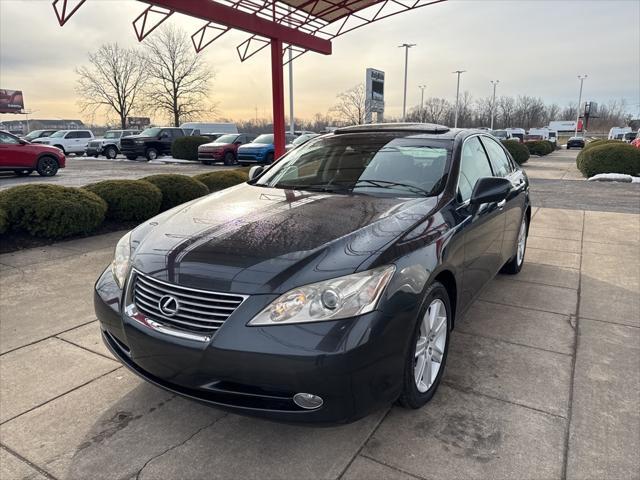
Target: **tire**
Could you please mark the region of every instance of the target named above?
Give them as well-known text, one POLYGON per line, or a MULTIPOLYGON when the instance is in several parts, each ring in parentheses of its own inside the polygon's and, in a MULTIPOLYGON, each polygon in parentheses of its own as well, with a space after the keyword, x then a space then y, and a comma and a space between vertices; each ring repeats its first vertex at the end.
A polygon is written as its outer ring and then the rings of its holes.
POLYGON ((62 152, 62 153, 66 155, 67 154, 63 146, 61 145, 52 145, 56 148, 60 149, 62 152))
POLYGON ((452 321, 452 316, 449 296, 444 286, 440 282, 435 282, 427 288, 422 306, 415 325, 407 353, 403 375, 403 390, 398 400, 403 407, 411 409, 418 409, 431 400, 439 385, 445 369, 452 321), (421 355, 417 355, 420 342, 423 346, 421 355), (431 371, 431 378, 425 377, 426 373, 431 371), (422 373, 419 373, 422 360, 422 373), (426 369, 430 366, 430 370, 426 369))
POLYGON ((135 161, 137 158, 137 156, 133 155, 127 155, 126 158, 131 161, 135 161))
POLYGON ((528 225, 526 213, 522 219, 518 234, 516 241, 516 254, 505 264, 501 270, 502 273, 513 275, 518 274, 521 270, 524 263, 524 259, 526 251, 526 246, 528 234, 528 225), (522 251, 520 251, 520 247, 522 247, 522 251), (522 245, 519 243, 522 241, 522 245))
POLYGON ((235 164, 236 163, 235 156, 232 152, 226 152, 224 156, 224 165, 230 166, 235 164))
POLYGON ((32 174, 33 170, 29 169, 26 169, 22 170, 15 170, 14 173, 18 176, 28 176, 32 174))
POLYGON ((117 155, 117 149, 113 146, 109 146, 105 151, 105 157, 108 159, 115 159, 117 155))
POLYGON ((274 159, 274 155, 273 153, 269 153, 266 158, 266 164, 272 164, 274 159))
POLYGON ((54 176, 57 172, 59 167, 58 162, 53 157, 47 156, 42 156, 38 161, 36 169, 39 175, 46 177, 54 176))
POLYGON ((156 160, 158 158, 159 154, 156 148, 148 148, 146 151, 145 156, 148 161, 156 160))

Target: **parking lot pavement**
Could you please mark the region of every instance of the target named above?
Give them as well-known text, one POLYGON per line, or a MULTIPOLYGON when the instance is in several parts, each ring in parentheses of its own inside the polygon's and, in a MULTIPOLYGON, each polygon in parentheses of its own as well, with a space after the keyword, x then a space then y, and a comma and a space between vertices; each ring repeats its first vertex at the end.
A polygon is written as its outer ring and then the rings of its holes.
POLYGON ((38 183, 47 183, 77 187, 104 180, 119 179, 136 179, 150 175, 165 173, 175 173, 187 175, 193 175, 232 167, 226 167, 221 164, 217 165, 207 166, 199 162, 175 161, 168 163, 167 159, 160 159, 154 162, 132 161, 121 158, 110 160, 102 157, 98 159, 86 157, 67 157, 66 168, 60 169, 54 177, 42 177, 35 173, 27 177, 20 177, 8 172, 0 172, 0 190, 8 188, 16 185, 38 183))
POLYGON ((416 412, 393 406, 348 426, 319 429, 278 424, 229 414, 171 395, 140 380, 114 361, 101 343, 91 300, 93 281, 111 259, 113 245, 120 233, 60 243, 47 247, 0 256, 0 400, 0 478, 123 479, 275 478, 412 479, 420 478, 527 479, 638 478, 640 442, 640 213, 635 214, 535 208, 525 267, 517 277, 498 275, 454 330, 443 384, 431 403, 416 412))

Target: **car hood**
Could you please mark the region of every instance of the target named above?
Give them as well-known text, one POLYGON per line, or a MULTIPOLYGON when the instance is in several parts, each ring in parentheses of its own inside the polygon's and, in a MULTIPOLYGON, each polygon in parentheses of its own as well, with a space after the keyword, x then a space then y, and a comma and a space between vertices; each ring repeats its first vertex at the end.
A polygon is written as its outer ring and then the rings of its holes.
POLYGON ((238 148, 241 149, 247 149, 251 148, 264 149, 274 148, 272 144, 254 143, 248 143, 243 145, 242 145, 238 148))
POLYGON ((165 281, 201 289, 250 294, 282 293, 297 286, 352 273, 368 258, 376 254, 425 217, 435 206, 437 198, 396 198, 308 192, 260 187, 242 184, 186 204, 164 213, 140 226, 132 233, 133 265, 135 269, 165 281))
POLYGON ((122 139, 133 139, 131 140, 140 139, 155 139, 157 138, 152 136, 134 135, 128 135, 130 136, 122 137, 122 139))
POLYGON ((230 146, 231 146, 234 144, 226 143, 210 142, 212 143, 208 143, 200 145, 199 148, 203 147, 210 148, 222 148, 230 146))

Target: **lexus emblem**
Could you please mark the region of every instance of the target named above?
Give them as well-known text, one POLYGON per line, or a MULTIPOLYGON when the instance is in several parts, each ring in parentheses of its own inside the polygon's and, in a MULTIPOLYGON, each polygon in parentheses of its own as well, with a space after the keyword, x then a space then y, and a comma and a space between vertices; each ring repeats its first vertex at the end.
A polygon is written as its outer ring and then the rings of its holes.
POLYGON ((158 304, 160 312, 166 316, 171 317, 175 315, 178 311, 180 306, 178 300, 174 296, 170 295, 164 295, 159 299, 158 304))

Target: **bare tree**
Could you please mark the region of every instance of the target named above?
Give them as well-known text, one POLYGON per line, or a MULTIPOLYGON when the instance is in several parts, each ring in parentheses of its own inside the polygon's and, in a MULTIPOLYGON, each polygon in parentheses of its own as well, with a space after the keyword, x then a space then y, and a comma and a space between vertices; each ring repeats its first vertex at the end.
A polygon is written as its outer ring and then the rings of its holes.
POLYGON ((146 49, 149 60, 149 79, 146 90, 147 99, 150 107, 157 111, 162 112, 169 117, 174 126, 178 126, 184 121, 198 118, 204 114, 215 114, 215 105, 208 102, 209 90, 209 82, 215 75, 200 55, 196 54, 185 32, 169 25, 160 29, 158 33, 147 42, 146 49))
POLYGON ((127 128, 126 120, 130 113, 141 105, 143 87, 147 77, 146 62, 139 52, 133 49, 122 48, 116 43, 102 45, 96 52, 89 53, 89 66, 83 66, 76 68, 76 72, 79 77, 76 90, 80 97, 80 106, 83 111, 88 111, 94 116, 98 110, 104 110, 107 116, 114 113, 118 116, 122 129, 127 128))
POLYGON ((340 120, 348 124, 361 124, 365 123, 366 113, 365 88, 363 84, 359 84, 337 95, 338 103, 331 108, 328 112, 335 114, 338 118, 340 120))

